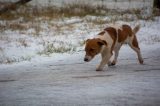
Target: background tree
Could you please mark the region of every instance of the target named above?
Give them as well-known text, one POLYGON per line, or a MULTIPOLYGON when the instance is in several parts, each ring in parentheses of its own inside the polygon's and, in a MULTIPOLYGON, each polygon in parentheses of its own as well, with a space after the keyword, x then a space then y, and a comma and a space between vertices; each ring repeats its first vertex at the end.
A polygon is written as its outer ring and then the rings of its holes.
POLYGON ((160 10, 160 0, 154 0, 153 4, 154 8, 159 8, 160 10))
POLYGON ((3 12, 4 13, 8 11, 17 9, 18 7, 27 3, 31 1, 32 0, 19 0, 19 1, 12 3, 4 5, 3 8, 0 9, 0 16, 3 12))

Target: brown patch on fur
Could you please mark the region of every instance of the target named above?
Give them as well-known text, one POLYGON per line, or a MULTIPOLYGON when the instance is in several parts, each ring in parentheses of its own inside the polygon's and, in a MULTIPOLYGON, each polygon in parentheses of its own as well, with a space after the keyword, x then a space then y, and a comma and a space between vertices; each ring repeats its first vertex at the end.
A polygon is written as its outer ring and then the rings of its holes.
POLYGON ((134 47, 135 47, 139 49, 140 49, 138 43, 137 38, 138 37, 134 36, 132 43, 134 47))
POLYGON ((115 44, 115 43, 117 39, 117 34, 116 29, 112 27, 109 27, 104 29, 106 31, 107 31, 113 40, 113 43, 111 49, 111 55, 114 48, 115 44))
POLYGON ((107 42, 105 40, 101 40, 97 42, 100 46, 105 45, 107 46, 107 42))
POLYGON ((127 25, 122 25, 122 30, 118 29, 118 42, 124 42, 129 35, 131 37, 133 33, 131 27, 127 25))
POLYGON ((105 31, 103 31, 98 34, 99 35, 104 35, 105 31))
POLYGON ((127 34, 131 37, 133 32, 132 31, 131 27, 127 25, 122 25, 122 28, 125 34, 127 34))

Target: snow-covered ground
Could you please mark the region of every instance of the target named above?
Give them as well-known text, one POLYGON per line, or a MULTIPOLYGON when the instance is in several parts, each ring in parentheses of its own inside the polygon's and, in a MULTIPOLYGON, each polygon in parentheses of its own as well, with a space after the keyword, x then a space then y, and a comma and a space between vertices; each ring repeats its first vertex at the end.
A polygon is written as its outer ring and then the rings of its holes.
MULTIPOLYGON (((20 18, 16 20, 9 21, 0 20, 0 25, 13 25, 17 23, 29 28, 25 30, 14 30, 6 29, 0 33, 0 39, 0 105, 5 106, 52 106, 74 106, 72 105, 93 106, 97 105, 108 106, 156 106, 160 105, 160 60, 160 36, 159 32, 160 26, 160 17, 155 17, 155 19, 146 21, 142 20, 126 22, 133 27, 139 22, 141 25, 141 29, 137 34, 145 64, 143 65, 139 65, 136 59, 136 55, 128 46, 124 45, 120 52, 120 54, 117 66, 111 67, 107 70, 100 72, 95 71, 96 64, 100 62, 100 57, 98 56, 91 62, 87 63, 83 62, 84 54, 84 40, 94 37, 98 33, 105 28, 106 24, 111 18, 107 16, 97 17, 91 16, 87 16, 82 18, 78 17, 67 18, 50 20, 51 21, 39 21, 39 23, 22 23, 25 21, 20 18), (37 29, 31 29, 34 24, 37 29)), ((125 22, 119 21, 118 23, 127 23, 125 22)))
POLYGON ((118 1, 114 0, 44 0, 46 1, 42 0, 32 0, 29 4, 33 5, 50 6, 57 6, 61 7, 68 4, 74 4, 78 3, 82 4, 86 3, 84 4, 90 4, 95 6, 100 5, 106 6, 107 8, 112 9, 132 9, 137 8, 152 7, 153 1, 151 0, 116 0, 118 1))
MULTIPOLYGON (((111 18, 107 16, 99 17, 91 16, 87 16, 83 18, 77 17, 58 19, 56 19, 48 21, 44 21, 44 19, 36 19, 39 20, 43 20, 42 22, 38 21, 34 23, 25 23, 23 19, 19 18, 20 19, 10 21, 6 21, 0 20, 1 25, 4 26, 14 26, 13 29, 18 24, 22 25, 19 27, 24 27, 27 29, 23 30, 11 30, 10 28, 2 30, 0 37, 0 63, 3 64, 13 63, 17 62, 26 61, 31 61, 37 59, 38 62, 42 57, 51 56, 51 58, 55 58, 57 54, 66 52, 70 54, 72 54, 76 52, 83 51, 84 47, 84 43, 87 38, 93 37, 107 26, 107 21, 108 23, 111 19, 111 18)), ((138 21, 127 22, 118 21, 118 23, 125 23, 130 25, 133 27, 138 23, 142 24, 141 25, 141 29, 138 33, 137 35, 141 45, 148 45, 159 44, 160 40, 159 30, 160 26, 160 17, 156 17, 155 20, 143 21, 142 20, 138 21)), ((127 16, 132 18, 134 18, 131 16, 127 16)))

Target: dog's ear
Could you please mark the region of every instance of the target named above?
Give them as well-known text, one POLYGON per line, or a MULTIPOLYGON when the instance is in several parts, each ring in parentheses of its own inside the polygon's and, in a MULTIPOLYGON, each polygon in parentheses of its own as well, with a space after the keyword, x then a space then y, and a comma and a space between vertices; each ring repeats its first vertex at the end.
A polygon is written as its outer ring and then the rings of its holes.
POLYGON ((91 39, 88 39, 84 42, 86 43, 91 39))
POLYGON ((96 43, 98 43, 98 45, 102 46, 103 45, 107 46, 107 42, 104 40, 100 40, 96 43))

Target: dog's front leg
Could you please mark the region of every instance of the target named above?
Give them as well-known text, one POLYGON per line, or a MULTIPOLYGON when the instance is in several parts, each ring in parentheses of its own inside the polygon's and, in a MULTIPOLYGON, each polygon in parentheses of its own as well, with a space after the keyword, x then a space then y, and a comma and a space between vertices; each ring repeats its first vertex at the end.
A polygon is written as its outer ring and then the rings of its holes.
MULTIPOLYGON (((96 71, 100 71, 103 70, 104 67, 107 63, 107 59, 105 59, 107 58, 103 59, 96 69, 96 71)), ((107 65, 107 67, 108 67, 108 66, 107 65)))
POLYGON ((96 71, 100 71, 103 70, 104 67, 107 63, 107 67, 108 69, 108 65, 109 59, 110 59, 112 55, 111 52, 110 52, 106 50, 101 53, 102 59, 101 63, 99 64, 96 70, 96 71))

